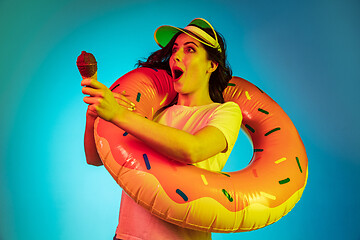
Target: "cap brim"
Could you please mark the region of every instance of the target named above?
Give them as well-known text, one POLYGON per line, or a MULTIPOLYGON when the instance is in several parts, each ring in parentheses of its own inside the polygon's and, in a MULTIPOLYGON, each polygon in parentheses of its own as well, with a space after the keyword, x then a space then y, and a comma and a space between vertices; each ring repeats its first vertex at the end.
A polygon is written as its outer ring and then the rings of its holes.
POLYGON ((154 34, 154 38, 157 44, 161 47, 165 47, 178 32, 184 32, 183 29, 178 28, 176 27, 165 25, 163 26, 159 26, 161 27, 157 28, 154 34))
MULTIPOLYGON (((187 29, 179 28, 167 25, 163 25, 156 29, 156 30, 154 34, 154 38, 157 44, 162 48, 166 46, 177 33, 182 32, 204 44, 214 48, 215 46, 211 42, 206 42, 195 33, 192 31, 188 31, 191 29, 187 29)), ((193 26, 205 28, 212 28, 216 37, 216 34, 212 26, 205 19, 199 18, 195 18, 197 19, 192 20, 188 26, 186 28, 193 26)), ((215 40, 218 45, 217 39, 217 37, 215 40)), ((220 51, 221 53, 221 49, 220 47, 220 51)))
POLYGON ((209 22, 202 18, 196 18, 192 20, 189 24, 189 25, 193 25, 203 28, 209 28, 213 29, 213 28, 209 22))
POLYGON ((192 33, 192 32, 185 29, 175 27, 166 25, 162 26, 161 26, 157 29, 156 30, 154 34, 154 38, 157 44, 162 48, 166 46, 176 34, 180 32, 184 33, 202 43, 206 45, 211 46, 211 45, 200 38, 195 35, 197 34, 192 33))

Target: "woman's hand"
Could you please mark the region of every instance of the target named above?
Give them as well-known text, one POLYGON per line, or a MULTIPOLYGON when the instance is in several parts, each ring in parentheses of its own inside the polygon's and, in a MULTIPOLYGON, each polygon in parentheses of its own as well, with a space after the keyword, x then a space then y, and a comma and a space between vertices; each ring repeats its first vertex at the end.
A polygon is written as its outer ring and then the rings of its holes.
POLYGON ((112 92, 103 84, 94 79, 87 78, 82 80, 81 84, 83 87, 82 92, 90 96, 83 99, 85 103, 90 104, 88 108, 88 114, 91 116, 98 116, 108 121, 112 121, 116 115, 123 115, 124 111, 135 111, 135 104, 130 101, 127 97, 125 90, 121 94, 112 92))

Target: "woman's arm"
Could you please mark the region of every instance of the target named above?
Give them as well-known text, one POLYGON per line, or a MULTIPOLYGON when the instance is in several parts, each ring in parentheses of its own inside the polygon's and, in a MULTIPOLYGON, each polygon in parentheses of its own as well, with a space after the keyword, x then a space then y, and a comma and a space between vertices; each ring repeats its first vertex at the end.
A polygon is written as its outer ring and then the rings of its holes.
MULTIPOLYGON (((193 135, 184 131, 180 130, 157 123, 147 119, 129 110, 126 104, 120 104, 116 101, 112 92, 104 85, 96 80, 84 79, 81 84, 85 86, 82 93, 90 95, 90 97, 84 97, 84 102, 90 104, 89 109, 96 112, 102 118, 113 123, 127 132, 141 140, 151 147, 172 159, 186 163, 193 163, 205 160, 227 148, 227 143, 224 134, 218 129, 212 126, 208 126, 202 129, 193 135)), ((122 100, 128 104, 129 100, 123 95, 122 100)))
MULTIPOLYGON (((96 119, 98 116, 96 112, 91 110, 90 105, 89 106, 86 113, 86 124, 84 138, 84 146, 86 158, 87 163, 91 165, 98 166, 99 166, 103 165, 102 161, 99 155, 98 154, 96 147, 94 135, 94 123, 96 119)), ((121 94, 115 94, 115 96, 116 100, 120 102, 122 100, 119 100, 121 94)), ((127 96, 125 92, 123 92, 123 96, 127 96)), ((130 108, 134 106, 130 104, 130 108)))
POLYGON ((86 115, 86 124, 84 138, 84 146, 86 158, 87 163, 91 165, 98 166, 104 165, 103 164, 97 152, 95 143, 94 134, 94 124, 96 117, 97 119, 97 114, 93 112, 88 109, 86 115))
POLYGON ((175 160, 187 163, 193 163, 205 160, 214 155, 222 151, 226 148, 226 139, 222 132, 215 127, 209 126, 202 129, 193 135, 184 131, 157 123, 147 119, 132 112, 126 110, 124 111, 118 111, 117 113, 111 121, 113 123, 144 142, 148 145, 165 155, 175 160))

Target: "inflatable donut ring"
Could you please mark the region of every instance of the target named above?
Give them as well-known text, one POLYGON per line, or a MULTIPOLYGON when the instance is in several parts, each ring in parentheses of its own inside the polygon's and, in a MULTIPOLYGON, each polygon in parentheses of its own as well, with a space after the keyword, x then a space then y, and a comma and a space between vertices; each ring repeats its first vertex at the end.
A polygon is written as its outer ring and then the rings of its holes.
MULTIPOLYGON (((261 90, 249 82, 239 77, 233 77, 224 93, 225 101, 234 101, 240 106, 243 116, 242 127, 249 136, 253 143, 254 153, 252 160, 246 168, 235 172, 213 172, 177 162, 166 158, 137 139, 111 123, 98 118, 95 122, 95 139, 98 152, 107 170, 128 195, 139 204, 160 218, 182 227, 203 231, 220 232, 237 232, 255 230, 273 223, 289 212, 299 200, 304 190, 307 181, 308 167, 307 158, 303 143, 295 127, 284 111, 267 95, 261 90)), ((139 68, 128 73, 119 79, 112 85, 111 90, 115 92, 121 92, 126 89, 132 101, 136 101, 138 113, 151 120, 155 112, 172 101, 176 94, 173 89, 172 79, 165 71, 147 68, 139 68)))

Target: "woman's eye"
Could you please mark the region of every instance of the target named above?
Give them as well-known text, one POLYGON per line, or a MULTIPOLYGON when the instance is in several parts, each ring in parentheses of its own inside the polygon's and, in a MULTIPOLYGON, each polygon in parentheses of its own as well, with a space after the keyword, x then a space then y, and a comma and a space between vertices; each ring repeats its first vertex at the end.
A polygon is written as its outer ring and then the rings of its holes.
POLYGON ((172 49, 172 53, 174 53, 178 50, 175 48, 174 48, 172 49))
POLYGON ((190 53, 196 52, 194 51, 196 50, 192 47, 188 47, 187 49, 186 47, 186 51, 190 53))

